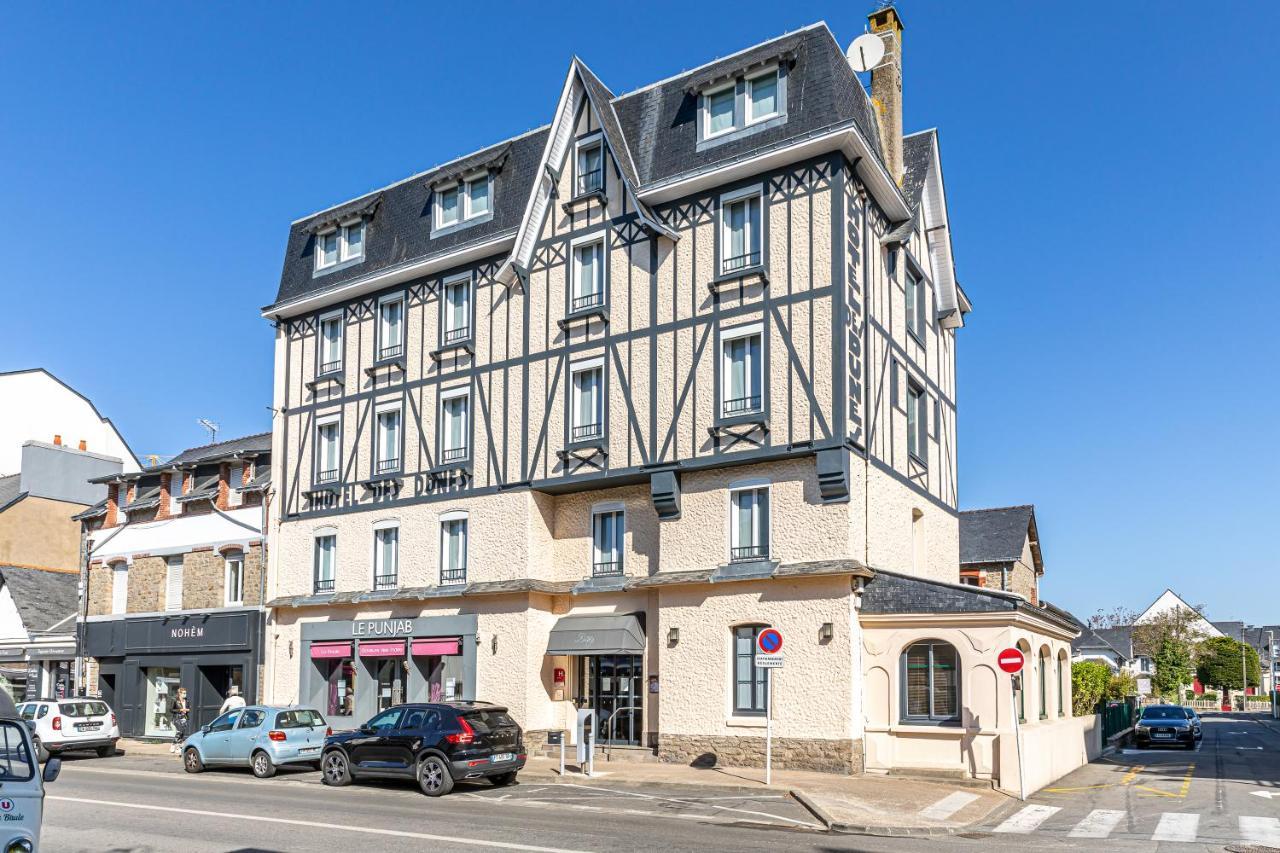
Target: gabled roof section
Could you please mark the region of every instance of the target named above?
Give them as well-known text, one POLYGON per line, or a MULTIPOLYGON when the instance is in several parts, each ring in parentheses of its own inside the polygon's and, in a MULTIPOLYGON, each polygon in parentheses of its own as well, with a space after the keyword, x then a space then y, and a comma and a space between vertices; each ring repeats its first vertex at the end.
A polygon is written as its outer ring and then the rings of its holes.
POLYGON ((1125 660, 1135 658, 1135 653, 1132 640, 1133 626, 1121 626, 1119 627, 1094 629, 1094 633, 1118 653, 1125 660))
POLYGON ((371 219, 375 214, 382 200, 382 193, 378 192, 332 209, 312 218, 304 227, 305 232, 313 234, 331 228, 353 219, 371 219))
POLYGON ((271 452, 271 432, 265 432, 186 449, 169 460, 147 468, 136 474, 114 474, 96 478, 90 482, 106 483, 137 479, 178 468, 189 468, 199 464, 207 464, 266 456, 271 452))
POLYGON ((1100 651, 1113 654, 1122 662, 1132 656, 1123 652, 1100 635, 1097 630, 1085 628, 1081 636, 1072 641, 1072 652, 1095 651, 1100 651))
POLYGON ((1014 593, 945 582, 917 576, 912 576, 876 569, 873 577, 866 585, 862 598, 861 612, 865 614, 923 614, 1020 612, 1037 616, 1055 624, 1074 635, 1083 630, 1076 619, 1057 608, 1043 608, 1014 593))
POLYGON ((945 328, 963 327, 963 315, 973 308, 956 281, 947 203, 940 156, 940 148, 937 129, 931 129, 904 137, 904 159, 913 170, 910 186, 904 173, 904 192, 910 191, 920 193, 916 208, 923 213, 923 226, 932 262, 933 273, 938 294, 938 317, 945 328), (914 186, 918 181, 920 185, 917 191, 914 186))
MULTIPOLYGON (((30 633, 45 631, 63 622, 78 612, 78 591, 79 573, 74 571, 67 572, 23 567, 0 566, 0 583, 8 589, 26 629, 30 633)), ((74 633, 74 626, 67 628, 67 633, 74 633)))
POLYGON ((6 476, 0 477, 0 510, 4 509, 24 496, 20 488, 21 474, 13 474, 6 476))
POLYGON ((1043 573, 1043 564, 1033 505, 1021 505, 1009 507, 962 511, 960 515, 960 565, 1015 562, 1021 558, 1024 545, 1030 537, 1036 573, 1043 573))

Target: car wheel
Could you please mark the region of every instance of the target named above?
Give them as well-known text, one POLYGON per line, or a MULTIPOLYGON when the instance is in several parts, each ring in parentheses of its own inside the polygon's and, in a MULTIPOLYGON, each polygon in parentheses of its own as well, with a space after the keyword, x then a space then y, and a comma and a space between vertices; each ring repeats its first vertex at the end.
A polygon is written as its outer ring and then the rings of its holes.
POLYGON ((37 759, 40 764, 45 764, 52 755, 39 738, 35 738, 35 743, 37 759))
POLYGON ((255 777, 262 779, 269 778, 275 775, 276 771, 276 767, 268 754, 264 751, 259 750, 254 753, 251 758, 251 768, 255 777))
POLYGON ((183 754, 183 765, 185 770, 189 773, 199 773, 203 771, 204 765, 197 749, 193 747, 188 747, 183 754))
POLYGON ((109 758, 116 755, 116 746, 112 744, 110 745, 102 746, 98 747, 96 751, 98 756, 102 758, 109 758))
POLYGON ((418 781, 422 792, 428 796, 436 797, 448 794, 451 790, 454 783, 449 769, 442 759, 434 755, 429 755, 418 764, 418 781))
POLYGON ((344 786, 350 784, 352 779, 348 762, 344 753, 335 749, 325 755, 321 760, 322 780, 324 784, 332 786, 344 786))
POLYGON ((511 771, 490 777, 492 784, 496 787, 502 787, 510 785, 516 781, 517 775, 517 771, 511 771))

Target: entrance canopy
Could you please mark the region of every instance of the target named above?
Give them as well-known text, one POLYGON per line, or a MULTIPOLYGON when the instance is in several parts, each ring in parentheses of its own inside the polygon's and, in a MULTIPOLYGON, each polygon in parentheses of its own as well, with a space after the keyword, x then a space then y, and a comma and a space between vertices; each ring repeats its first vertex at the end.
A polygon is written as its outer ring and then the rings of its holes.
POLYGON ((560 617, 550 633, 547 655, 642 654, 645 650, 645 635, 637 614, 603 614, 560 617))

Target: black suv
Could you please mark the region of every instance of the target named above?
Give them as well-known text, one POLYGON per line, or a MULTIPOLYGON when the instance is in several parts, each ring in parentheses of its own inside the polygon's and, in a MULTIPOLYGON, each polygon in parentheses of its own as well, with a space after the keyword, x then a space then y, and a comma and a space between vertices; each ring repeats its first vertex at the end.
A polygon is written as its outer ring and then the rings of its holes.
POLYGON ((498 787, 511 784, 527 761, 521 729, 508 714, 506 707, 476 702, 401 704, 378 714, 358 730, 332 734, 326 738, 321 765, 325 785, 342 786, 357 778, 413 778, 428 797, 448 794, 456 781, 487 778, 498 787))

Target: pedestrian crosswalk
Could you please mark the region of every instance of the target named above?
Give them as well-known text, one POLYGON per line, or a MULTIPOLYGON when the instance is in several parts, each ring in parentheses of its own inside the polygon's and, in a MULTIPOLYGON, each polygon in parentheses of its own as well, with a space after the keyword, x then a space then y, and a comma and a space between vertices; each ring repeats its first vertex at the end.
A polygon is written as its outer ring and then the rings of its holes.
POLYGON ((1148 838, 1152 841, 1189 843, 1213 841, 1240 841, 1251 844, 1280 848, 1280 818, 1256 816, 1214 817, 1210 826, 1199 813, 1167 812, 1156 815, 1135 816, 1123 810, 1094 809, 1085 814, 1066 812, 1062 807, 1031 803, 1011 814, 990 831, 1001 834, 1028 834, 1037 832, 1063 834, 1071 838, 1104 839, 1117 835, 1148 838))

